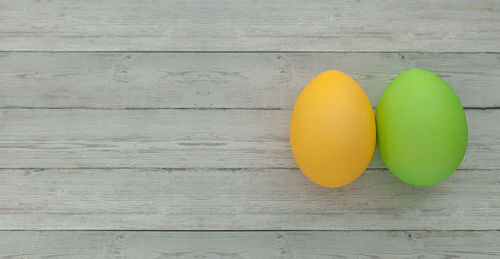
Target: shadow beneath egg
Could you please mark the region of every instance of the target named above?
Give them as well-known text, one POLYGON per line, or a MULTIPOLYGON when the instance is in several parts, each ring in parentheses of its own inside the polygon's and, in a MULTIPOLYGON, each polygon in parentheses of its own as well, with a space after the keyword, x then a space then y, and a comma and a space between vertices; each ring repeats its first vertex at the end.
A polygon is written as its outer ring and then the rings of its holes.
POLYGON ((344 226, 348 229, 366 228, 371 229, 388 229, 387 224, 393 220, 395 225, 404 225, 410 228, 420 228, 424 223, 418 218, 423 216, 446 217, 452 211, 441 204, 443 195, 449 186, 443 185, 427 186, 423 187, 410 185, 400 180, 387 169, 367 169, 363 175, 351 184, 338 188, 329 188, 320 186, 310 181, 305 176, 301 174, 302 181, 297 182, 295 192, 301 192, 307 208, 312 215, 336 215, 338 218, 331 218, 332 222, 339 221, 354 225, 344 226), (371 226, 366 226, 366 222, 361 225, 356 225, 355 220, 370 218, 371 226), (340 218, 338 217, 350 217, 353 219, 340 218), (437 204, 436 199, 441 199, 437 204))

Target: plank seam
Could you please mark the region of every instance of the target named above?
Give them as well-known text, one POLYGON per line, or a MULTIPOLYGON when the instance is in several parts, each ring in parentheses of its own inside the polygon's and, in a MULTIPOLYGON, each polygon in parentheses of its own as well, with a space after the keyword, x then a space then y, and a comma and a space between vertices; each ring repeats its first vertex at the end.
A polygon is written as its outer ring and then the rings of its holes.
POLYGON ((406 53, 410 54, 411 53, 419 54, 423 53, 440 54, 500 54, 500 51, 253 51, 249 50, 245 51, 197 51, 193 50, 183 51, 145 51, 123 50, 112 51, 106 50, 79 50, 75 51, 67 50, 0 50, 0 53, 170 53, 175 54, 190 53, 194 54, 198 53, 203 54, 217 53, 240 54, 289 54, 309 54, 316 53, 320 54, 325 53, 339 54, 343 53, 348 54, 356 54, 385 53, 389 54, 406 53))
POLYGON ((0 107, 0 110, 45 110, 292 110, 287 108, 266 108, 236 107, 160 107, 156 108, 152 107, 125 107, 121 108, 99 107, 41 107, 19 106, 7 106, 3 107, 0 107))
POLYGON ((243 230, 239 229, 209 230, 202 230, 182 229, 174 230, 176 229, 168 230, 142 229, 60 229, 50 229, 46 230, 34 229, 0 229, 0 231, 21 232, 34 232, 32 231, 41 232, 500 232, 500 229, 456 229, 451 230, 429 229, 399 229, 377 230, 372 229, 360 230, 323 230, 305 229, 307 230, 299 229, 280 229, 276 230, 270 229, 243 230))
MULTIPOLYGON (((183 171, 194 170, 199 171, 204 170, 227 171, 246 171, 269 170, 299 170, 299 167, 252 167, 230 168, 206 167, 140 167, 53 167, 55 168, 47 167, 34 168, 32 167, 28 168, 8 167, 0 167, 0 170, 31 170, 36 171, 59 170, 134 170, 139 169, 143 170, 174 171, 183 171)), ((455 171, 499 171, 500 169, 482 168, 460 168, 455 171)), ((364 171, 371 170, 382 170, 389 171, 389 169, 384 167, 378 167, 374 168, 368 168, 364 171)))
MULTIPOLYGON (((254 107, 191 107, 125 107, 121 108, 101 107, 28 107, 30 106, 16 107, 7 106, 5 107, 0 107, 0 110, 154 110, 217 110, 246 110, 279 111, 292 111, 292 108, 254 107)), ((462 107, 466 110, 500 110, 500 106, 493 106, 491 107, 462 107)), ((376 106, 371 108, 376 109, 376 106)))

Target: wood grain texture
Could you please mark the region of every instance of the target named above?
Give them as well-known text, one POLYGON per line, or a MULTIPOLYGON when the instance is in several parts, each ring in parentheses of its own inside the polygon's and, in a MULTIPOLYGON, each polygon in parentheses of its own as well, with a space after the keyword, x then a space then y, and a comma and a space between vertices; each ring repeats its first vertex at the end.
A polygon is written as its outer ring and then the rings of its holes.
POLYGON ((433 187, 417 187, 405 184, 385 169, 370 169, 359 179, 346 187, 334 189, 321 187, 311 182, 298 169, 48 169, 44 170, 28 169, 2 169, 0 185, 0 229, 5 230, 323 230, 500 230, 500 170, 459 170, 447 180, 433 187))
POLYGON ((378 0, 371 1, 295 0, 288 1, 230 0, 159 1, 153 0, 28 0, 0 1, 0 257, 108 258, 113 257, 146 258, 327 258, 335 257, 430 258, 481 258, 500 257, 500 97, 500 0, 433 0, 418 1, 378 0), (385 87, 399 73, 414 66, 431 70, 449 82, 465 105, 469 126, 469 148, 460 169, 446 181, 431 187, 415 187, 401 182, 386 169, 377 152, 366 174, 352 184, 338 189, 322 188, 312 183, 296 168, 288 142, 289 117, 296 97, 309 80, 324 70, 339 69, 353 76, 364 88, 375 108, 385 87))
POLYGON ((30 231, 16 232, 2 231, 0 235, 0 257, 59 258, 223 258, 369 258, 487 258, 500 256, 500 233, 496 231, 466 232, 414 231, 372 232, 360 231, 353 232, 335 231, 313 232, 288 231, 284 232, 168 232, 60 232, 56 231, 46 232, 30 231))
POLYGON ((290 1, 263 1, 247 0, 243 1, 215 0, 178 1, 130 0, 97 1, 59 0, 48 1, 32 0, 10 1, 2 0, 0 4, 0 51, 20 50, 25 51, 94 51, 98 50, 149 51, 415 51, 456 52, 500 52, 500 2, 494 0, 462 1, 433 0, 408 2, 395 0, 387 1, 333 1, 329 0, 315 1, 296 0, 290 1))
MULTIPOLYGON (((290 150, 288 136, 291 110, 197 110, 187 109, 147 110, 39 109, 2 109, 0 113, 0 168, 176 168, 297 168, 290 150)), ((460 168, 465 169, 500 169, 500 110, 466 110, 469 127, 469 143, 465 158, 460 168)), ((377 151, 369 168, 385 168, 377 151)))
POLYGON ((362 85, 374 107, 391 79, 407 69, 418 67, 427 69, 436 73, 446 80, 456 92, 465 107, 482 108, 500 107, 500 54, 391 53, 208 53, 16 53, 0 53, 0 107, 63 108, 267 108, 291 109, 299 93, 313 77, 325 70, 336 69, 350 74, 362 85))

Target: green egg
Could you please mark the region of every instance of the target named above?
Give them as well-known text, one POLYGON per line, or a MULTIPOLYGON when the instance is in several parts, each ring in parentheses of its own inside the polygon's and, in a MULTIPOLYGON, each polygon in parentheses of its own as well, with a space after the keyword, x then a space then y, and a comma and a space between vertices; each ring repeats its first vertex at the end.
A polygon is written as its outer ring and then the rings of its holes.
POLYGON ((393 174, 406 183, 419 186, 427 186, 436 184, 444 180, 454 173, 464 158, 468 139, 468 128, 465 113, 459 99, 453 90, 443 79, 431 72, 421 69, 411 69, 402 73, 391 82, 384 92, 379 102, 376 110, 377 142, 379 151, 386 165, 393 174))

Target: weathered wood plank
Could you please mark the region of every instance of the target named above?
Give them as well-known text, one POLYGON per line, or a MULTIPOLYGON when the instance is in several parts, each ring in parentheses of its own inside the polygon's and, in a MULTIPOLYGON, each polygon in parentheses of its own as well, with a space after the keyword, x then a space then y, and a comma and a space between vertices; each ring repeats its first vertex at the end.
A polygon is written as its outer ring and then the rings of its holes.
MULTIPOLYGON (((48 109, 2 109, 0 113, 0 168, 127 168, 296 168, 290 149, 288 138, 290 110, 192 110, 188 109, 146 110, 102 110, 74 109, 70 110, 48 109)), ((469 144, 465 159, 460 167, 464 169, 495 169, 500 167, 500 110, 467 110, 469 129, 469 144)), ((370 166, 370 168, 386 168, 377 152, 370 166)))
POLYGON ((83 232, 62 232, 54 231, 46 232, 30 231, 16 232, 2 231, 0 235, 0 257, 21 257, 107 258, 114 257, 137 258, 327 258, 337 257, 412 258, 418 257, 433 258, 453 258, 458 257, 489 258, 500 255, 500 233, 496 231, 451 231, 447 232, 433 231, 394 231, 390 232, 378 231, 366 231, 346 232, 342 231, 302 232, 298 231, 274 232, 101 232, 97 231, 83 232))
POLYGON ((454 89, 465 107, 500 107, 500 54, 394 53, 179 53, 17 53, 0 53, 0 107, 87 108, 279 108, 290 109, 299 93, 312 78, 324 70, 335 69, 344 71, 352 76, 363 86, 373 105, 376 105, 385 88, 393 78, 406 69, 420 67, 433 71, 443 77, 454 89))
POLYGON ((228 230, 400 230, 404 229, 423 230, 500 230, 500 170, 460 170, 444 182, 432 187, 416 187, 403 183, 385 169, 370 169, 359 179, 346 187, 338 189, 325 188, 312 183, 298 169, 179 169, 52 169, 42 170, 2 169, 0 185, 0 230, 7 230, 228 230))
POLYGON ((19 1, 0 1, 0 51, 18 50, 39 51, 79 50, 83 51, 110 50, 159 51, 373 51, 421 51, 500 52, 500 2, 493 0, 468 1, 464 0, 447 1, 443 0, 410 2, 397 0, 360 2, 356 1, 307 1, 301 0, 285 1, 232 1, 228 0, 166 1, 113 0, 109 1, 21 0, 19 1))

